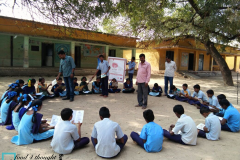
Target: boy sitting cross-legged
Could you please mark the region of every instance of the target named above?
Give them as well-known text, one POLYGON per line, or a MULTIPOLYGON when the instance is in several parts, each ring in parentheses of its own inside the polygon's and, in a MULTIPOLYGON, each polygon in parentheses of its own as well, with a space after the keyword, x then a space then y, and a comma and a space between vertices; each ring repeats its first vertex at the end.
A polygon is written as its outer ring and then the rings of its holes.
POLYGON ((101 121, 95 123, 94 126, 91 139, 94 147, 96 151, 97 155, 103 158, 112 158, 117 156, 121 151, 125 145, 128 139, 127 135, 124 135, 118 123, 114 122, 109 119, 110 117, 110 113, 108 108, 104 107, 102 107, 99 112, 99 114, 101 121), (115 133, 117 136, 116 140, 115 138, 115 133))
POLYGON ((143 126, 140 136, 138 133, 134 132, 130 133, 132 134, 130 135, 134 142, 135 142, 144 149, 148 152, 158 152, 162 150, 163 136, 163 131, 162 127, 155 123, 154 120, 154 116, 153 111, 149 109, 143 112, 143 116, 145 120, 148 123, 143 126))

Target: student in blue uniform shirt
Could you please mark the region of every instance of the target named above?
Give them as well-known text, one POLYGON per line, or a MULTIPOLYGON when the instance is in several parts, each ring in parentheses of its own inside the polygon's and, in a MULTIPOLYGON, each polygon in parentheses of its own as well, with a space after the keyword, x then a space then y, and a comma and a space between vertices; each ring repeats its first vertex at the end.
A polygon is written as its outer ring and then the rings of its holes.
POLYGON ((220 136, 221 128, 221 124, 218 117, 213 114, 208 108, 203 107, 201 108, 200 109, 200 113, 201 113, 204 118, 205 116, 205 125, 203 129, 204 130, 199 130, 198 128, 198 136, 203 138, 207 138, 209 140, 214 140, 212 141, 219 140, 220 136))
POLYGON ((149 95, 157 97, 160 97, 162 93, 162 88, 157 84, 159 83, 155 83, 153 89, 152 87, 152 91, 150 91, 149 95))
MULTIPOLYGON (((57 80, 57 84, 56 84, 52 87, 51 92, 55 93, 54 94, 54 96, 59 97, 61 93, 63 93, 65 89, 65 85, 66 84, 62 83, 62 78, 61 77, 57 80)), ((66 96, 66 91, 65 94, 66 96)))
POLYGON ((21 112, 24 111, 25 113, 26 109, 27 108, 23 108, 26 107, 28 105, 31 100, 31 97, 29 95, 25 94, 23 96, 19 97, 19 103, 15 106, 12 108, 12 122, 14 127, 16 131, 18 131, 18 127, 20 122, 20 118, 19 114, 20 110, 21 112))
POLYGON ((154 116, 153 111, 149 109, 143 112, 143 116, 145 120, 148 123, 143 126, 140 136, 138 133, 134 132, 130 133, 132 134, 130 135, 134 142, 135 142, 144 149, 148 152, 158 152, 162 150, 163 138, 163 131, 162 127, 154 122, 154 116))
POLYGON ((92 85, 92 92, 95 94, 101 94, 102 93, 101 84, 101 79, 99 76, 95 79, 97 80, 93 82, 92 85))
POLYGON ((36 80, 34 79, 29 79, 27 84, 24 86, 23 87, 23 94, 31 94, 32 96, 36 96, 36 90, 35 86, 36 80))
POLYGON ((175 87, 177 86, 174 85, 173 84, 170 88, 172 92, 173 96, 167 95, 168 98, 173 99, 176 97, 180 96, 181 90, 175 87))
POLYGON ((205 93, 207 93, 208 99, 208 103, 206 103, 210 108, 209 109, 213 112, 219 108, 216 107, 220 105, 219 104, 218 100, 216 96, 214 96, 214 91, 213 90, 209 90, 205 93))
POLYGON ((81 93, 76 89, 75 88, 76 86, 77 88, 79 84, 77 82, 78 79, 76 78, 78 77, 74 77, 73 82, 74 89, 74 93, 75 95, 79 95, 81 93))
POLYGON ((102 94, 99 96, 103 96, 104 98, 108 97, 108 79, 110 67, 107 61, 105 59, 104 61, 104 56, 102 55, 100 55, 99 58, 101 60, 100 65, 99 63, 96 73, 93 75, 92 80, 95 77, 99 70, 101 70, 101 74, 105 76, 101 78, 102 86, 102 94))
POLYGON ((127 65, 129 66, 127 70, 126 68, 127 72, 128 70, 129 78, 132 84, 133 78, 133 76, 136 63, 135 62, 135 57, 132 57, 131 61, 126 64, 127 65))
MULTIPOLYGON (((219 103, 222 99, 226 99, 226 96, 223 94, 221 94, 217 96, 218 101, 218 105, 215 107, 217 107, 213 112, 216 116, 223 117, 225 112, 225 110, 221 107, 219 103)), ((230 105, 232 105, 231 102, 230 105)))
POLYGON ((125 84, 124 82, 122 93, 132 93, 136 90, 133 88, 133 86, 129 78, 127 78, 125 84))
POLYGON ((194 92, 191 97, 189 97, 188 103, 192 105, 196 105, 198 109, 201 107, 203 102, 207 102, 207 96, 200 90, 200 86, 197 84, 192 88, 194 88, 194 92))
POLYGON ((43 140, 47 139, 53 136, 54 132, 54 127, 49 126, 46 122, 46 120, 42 120, 43 115, 37 112, 41 110, 42 106, 42 101, 37 99, 38 100, 34 100, 31 105, 32 109, 33 110, 27 110, 24 114, 22 118, 18 127, 18 135, 12 137, 11 142, 17 145, 25 145, 29 144, 43 140))
POLYGON ((224 110, 225 108, 225 112, 222 120, 221 121, 221 129, 225 131, 236 132, 238 132, 240 129, 240 114, 238 110, 232 106, 231 105, 227 99, 224 99, 219 102, 219 103, 224 110))

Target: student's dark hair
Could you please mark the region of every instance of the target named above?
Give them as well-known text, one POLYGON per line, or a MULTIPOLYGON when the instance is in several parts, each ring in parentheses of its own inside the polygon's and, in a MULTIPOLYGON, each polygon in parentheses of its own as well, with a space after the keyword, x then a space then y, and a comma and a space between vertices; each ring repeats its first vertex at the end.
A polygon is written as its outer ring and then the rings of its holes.
POLYGON ((184 87, 188 88, 188 85, 186 83, 181 86, 186 86, 184 87))
POLYGON ((201 107, 200 110, 200 114, 207 113, 211 112, 210 111, 209 108, 205 107, 201 107))
POLYGON ((61 76, 58 80, 62 80, 61 76))
POLYGON ((176 89, 175 85, 171 85, 170 89, 172 90, 176 89))
POLYGON ((14 83, 18 84, 18 87, 21 86, 19 84, 24 84, 24 81, 21 79, 18 80, 14 83))
POLYGON ((97 81, 97 79, 101 79, 100 75, 99 77, 98 75, 96 78, 97 81))
POLYGON ((214 91, 212 90, 207 90, 207 92, 205 93, 209 94, 214 95, 214 91))
POLYGON ((39 78, 39 82, 40 82, 45 78, 41 77, 39 78))
POLYGON ((36 83, 36 80, 35 79, 31 79, 31 83, 36 83))
POLYGON ((12 108, 13 111, 18 105, 19 107, 16 111, 16 112, 20 112, 18 111, 27 104, 27 102, 31 101, 31 97, 27 94, 22 95, 24 96, 19 97, 19 103, 12 108))
POLYGON ((184 114, 184 109, 182 105, 175 105, 173 108, 173 112, 177 113, 181 115, 184 114))
POLYGON ((143 53, 139 55, 139 58, 144 57, 145 59, 145 53, 144 55, 143 53))
POLYGON ((153 111, 149 109, 145 111, 144 110, 143 115, 144 119, 148 121, 149 122, 150 122, 154 121, 154 117, 155 119, 153 111))
POLYGON ((106 107, 101 107, 99 111, 99 115, 104 118, 109 118, 110 116, 110 112, 108 108, 106 107))
POLYGON ((12 91, 8 93, 8 97, 6 101, 7 104, 13 100, 16 95, 17 97, 21 94, 19 93, 23 91, 22 89, 18 87, 19 88, 15 88, 14 91, 12 91))
POLYGON ((135 57, 132 57, 133 60, 135 60, 135 57))
POLYGON ((130 81, 129 77, 128 79, 127 77, 126 81, 130 81))
POLYGON ((219 104, 222 106, 230 106, 230 102, 226 99, 221 99, 223 100, 220 100, 219 104))
POLYGON ((62 50, 60 50, 58 53, 58 55, 60 55, 67 54, 62 50))
POLYGON ((196 86, 195 84, 193 88, 196 89, 200 89, 200 85, 196 84, 196 86))
POLYGON ((100 57, 104 58, 104 56, 103 55, 99 55, 99 59, 100 57))
POLYGON ((69 120, 69 119, 72 115, 73 114, 73 110, 69 108, 64 108, 61 112, 61 116, 62 120, 67 121, 65 120, 69 120))
POLYGON ((159 86, 157 82, 156 84, 155 82, 154 87, 158 87, 159 86))
POLYGON ((87 79, 84 75, 81 79, 81 81, 84 79, 86 79, 87 82, 87 79))
POLYGON ((74 77, 74 80, 77 80, 77 77, 74 77))
POLYGON ((217 97, 219 100, 226 99, 226 96, 223 94, 218 95, 217 97))
POLYGON ((171 61, 171 58, 167 56, 166 59, 170 59, 171 61))
POLYGON ((32 122, 35 123, 37 122, 36 113, 37 115, 37 110, 34 110, 34 107, 39 108, 41 105, 42 107, 42 100, 37 99, 33 101, 31 105, 32 109, 33 107, 34 113, 32 118, 32 122))

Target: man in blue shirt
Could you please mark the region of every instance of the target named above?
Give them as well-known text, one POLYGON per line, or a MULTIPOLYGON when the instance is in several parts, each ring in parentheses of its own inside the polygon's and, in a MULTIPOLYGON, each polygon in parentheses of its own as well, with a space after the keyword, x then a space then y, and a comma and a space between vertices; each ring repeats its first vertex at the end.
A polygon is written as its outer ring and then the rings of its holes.
POLYGON ((132 134, 130 135, 133 140, 134 141, 140 146, 148 152, 158 152, 162 150, 163 138, 163 131, 162 127, 154 122, 154 116, 153 111, 149 109, 143 112, 143 116, 147 124, 144 125, 141 132, 140 137, 138 133, 134 132, 130 133, 132 134))
POLYGON ((67 56, 63 50, 62 50, 58 52, 58 55, 61 60, 60 59, 60 64, 59 73, 56 79, 57 81, 62 73, 63 74, 64 80, 66 87, 67 97, 62 99, 63 100, 69 100, 69 98, 71 103, 74 99, 74 87, 73 82, 74 74, 75 66, 76 68, 73 58, 71 56, 67 56))
POLYGON ((219 103, 224 110, 225 108, 225 112, 222 120, 221 121, 221 130, 233 132, 238 132, 240 129, 240 114, 238 110, 231 105, 227 99, 224 99, 219 102, 219 103))
POLYGON ((128 71, 129 77, 129 78, 132 84, 132 82, 133 76, 136 63, 135 65, 135 57, 132 57, 131 61, 126 64, 127 65, 129 65, 129 69, 125 69, 128 71))
POLYGON ((106 98, 107 96, 108 98, 108 79, 110 67, 107 61, 105 59, 104 61, 104 56, 102 55, 100 55, 99 58, 101 61, 98 66, 97 69, 96 73, 93 75, 92 80, 98 72, 100 69, 101 71, 101 76, 102 90, 102 94, 99 96, 102 96, 106 98))

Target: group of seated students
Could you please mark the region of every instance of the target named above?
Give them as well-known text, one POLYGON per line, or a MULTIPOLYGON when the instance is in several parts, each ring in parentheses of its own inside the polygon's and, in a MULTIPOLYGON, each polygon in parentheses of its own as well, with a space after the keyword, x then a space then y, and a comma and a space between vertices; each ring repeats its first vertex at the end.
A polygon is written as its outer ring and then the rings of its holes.
MULTIPOLYGON (((69 121, 71 121, 73 114, 73 110, 69 108, 66 108, 61 111, 61 117, 62 121, 58 122, 56 126, 50 126, 43 118, 42 114, 38 113, 42 108, 42 100, 38 99, 33 100, 29 94, 24 93, 24 89, 22 89, 24 83, 21 79, 12 84, 3 95, 1 99, 1 125, 9 125, 6 129, 15 129, 19 134, 11 138, 11 142, 17 145, 25 145, 38 142, 47 139, 52 138, 51 144, 52 148, 56 153, 63 154, 70 154, 73 150, 81 148, 90 142, 89 138, 85 137, 81 137, 81 129, 82 123, 77 123, 78 127, 69 121)), ((205 125, 202 130, 198 129, 197 128, 195 123, 191 117, 184 114, 184 109, 182 105, 174 105, 173 110, 174 114, 179 118, 175 125, 170 125, 169 130, 165 130, 158 124, 154 122, 154 114, 152 110, 147 110, 143 112, 143 116, 147 124, 144 125, 140 133, 133 132, 129 135, 133 140, 135 142, 147 152, 158 152, 162 150, 164 136, 165 137, 172 141, 185 145, 197 145, 197 136, 212 140, 219 140, 221 130, 233 132, 238 132, 240 129, 240 113, 229 102, 224 95, 219 95, 217 102, 213 93, 208 91, 208 97, 212 99, 209 102, 209 106, 217 107, 219 104, 223 112, 223 119, 221 120, 215 115, 217 112, 212 113, 209 107, 200 106, 200 113, 205 119, 205 125)), ((121 128, 117 122, 110 120, 110 112, 108 108, 102 107, 99 112, 100 121, 96 122, 93 127, 91 138, 92 143, 95 149, 97 155, 103 158, 112 158, 117 156, 121 151, 129 138, 123 133, 121 128), (114 137, 116 133, 117 138, 114 137)), ((187 90, 187 86, 184 84, 184 88, 182 92, 175 94, 175 98, 180 97, 195 101, 197 100, 187 97, 192 94, 187 90)), ((198 98, 201 99, 200 94, 200 88, 198 84, 194 88, 193 98, 198 93, 198 98)), ((180 91, 172 86, 173 93, 180 91)), ((35 84, 31 79, 30 87, 35 84)), ((63 85, 59 80, 58 85, 63 85)), ((159 91, 156 84, 155 88, 159 91)), ((58 86, 53 90, 57 89, 58 86)), ((98 79, 98 84, 100 83, 98 79)), ((126 85, 131 85, 127 83, 126 85)))
POLYGON ((207 90, 207 96, 205 95, 203 91, 200 90, 200 86, 198 84, 194 85, 194 92, 191 96, 191 92, 188 89, 188 85, 183 83, 182 87, 183 87, 182 91, 174 86, 175 85, 171 86, 171 89, 173 94, 169 95, 168 94, 168 98, 175 99, 179 101, 186 102, 197 107, 203 115, 207 115, 203 117, 209 117, 214 115, 219 117, 223 117, 224 118, 220 121, 222 126, 220 128, 223 130, 234 132, 238 132, 240 129, 240 115, 237 109, 233 107, 233 105, 227 100, 225 95, 221 94, 216 97, 213 90, 207 90))

